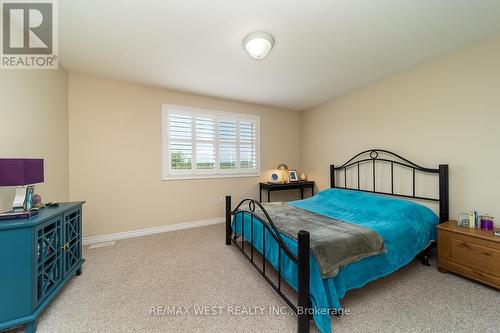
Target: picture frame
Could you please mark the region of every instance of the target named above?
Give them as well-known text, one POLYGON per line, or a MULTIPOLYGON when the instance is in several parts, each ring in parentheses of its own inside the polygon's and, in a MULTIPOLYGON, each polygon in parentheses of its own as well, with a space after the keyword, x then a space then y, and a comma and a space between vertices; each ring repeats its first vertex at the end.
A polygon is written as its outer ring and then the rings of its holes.
POLYGON ((298 182, 299 180, 297 173, 297 171, 295 170, 290 170, 288 171, 289 173, 289 181, 292 182, 298 182))
POLYGON ((32 209, 33 205, 34 186, 35 185, 30 185, 26 187, 25 201, 24 199, 23 207, 24 211, 29 211, 32 209))

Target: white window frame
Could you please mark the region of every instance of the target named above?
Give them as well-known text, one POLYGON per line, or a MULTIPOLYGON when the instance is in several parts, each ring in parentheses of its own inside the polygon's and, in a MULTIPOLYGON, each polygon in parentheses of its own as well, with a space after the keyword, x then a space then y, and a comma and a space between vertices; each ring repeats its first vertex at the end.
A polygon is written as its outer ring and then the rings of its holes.
POLYGON ((166 181, 173 180, 203 179, 218 178, 247 177, 258 177, 261 175, 260 164, 260 116, 254 115, 235 113, 169 104, 162 104, 162 180, 166 181), (170 112, 177 114, 183 114, 192 116, 193 121, 192 128, 193 137, 191 141, 192 145, 192 169, 182 170, 171 170, 171 159, 169 140, 169 116, 170 112), (212 117, 216 118, 215 125, 215 140, 213 141, 215 152, 215 169, 196 169, 196 143, 203 140, 195 140, 195 116, 212 117), (236 145, 237 156, 235 169, 219 169, 219 154, 218 119, 236 120, 236 130, 237 134, 236 145), (256 143, 255 147, 256 165, 255 169, 240 168, 240 137, 239 132, 240 128, 239 123, 240 120, 250 120, 256 122, 256 143))

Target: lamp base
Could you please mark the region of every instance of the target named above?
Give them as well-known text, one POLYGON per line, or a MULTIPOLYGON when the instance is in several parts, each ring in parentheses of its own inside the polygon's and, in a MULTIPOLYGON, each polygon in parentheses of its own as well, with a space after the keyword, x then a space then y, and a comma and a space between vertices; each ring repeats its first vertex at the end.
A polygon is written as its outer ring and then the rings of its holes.
POLYGON ((17 209, 21 208, 25 211, 30 211, 32 207, 32 199, 34 192, 34 185, 18 187, 17 186, 16 191, 16 192, 12 207, 14 208, 12 209, 17 209))
POLYGON ((22 186, 20 187, 16 187, 16 191, 14 200, 12 206, 14 209, 19 208, 23 208, 25 199, 26 197, 26 192, 27 188, 26 186, 22 186))

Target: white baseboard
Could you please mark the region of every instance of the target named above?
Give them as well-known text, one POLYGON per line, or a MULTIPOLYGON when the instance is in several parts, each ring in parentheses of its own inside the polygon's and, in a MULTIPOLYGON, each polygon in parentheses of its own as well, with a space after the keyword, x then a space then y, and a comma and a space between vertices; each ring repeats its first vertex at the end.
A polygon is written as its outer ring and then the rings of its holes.
POLYGON ((89 245, 99 243, 119 240, 124 239, 144 236, 187 229, 211 225, 221 223, 222 223, 226 220, 222 217, 218 218, 196 221, 176 224, 150 228, 117 233, 104 235, 94 236, 87 237, 83 238, 83 245, 89 245))

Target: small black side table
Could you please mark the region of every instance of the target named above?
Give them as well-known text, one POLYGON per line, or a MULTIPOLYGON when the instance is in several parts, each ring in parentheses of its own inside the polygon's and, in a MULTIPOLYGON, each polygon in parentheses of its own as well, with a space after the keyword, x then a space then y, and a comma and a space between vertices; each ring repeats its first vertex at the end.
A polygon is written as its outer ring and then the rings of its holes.
POLYGON ((262 202, 262 190, 267 190, 267 202, 270 202, 270 193, 273 191, 287 190, 294 189, 300 189, 301 195, 301 199, 304 199, 304 188, 311 188, 311 196, 315 195, 314 194, 314 187, 315 181, 296 181, 298 182, 281 183, 283 184, 277 183, 262 183, 264 182, 259 183, 260 188, 259 193, 259 201, 262 202))

